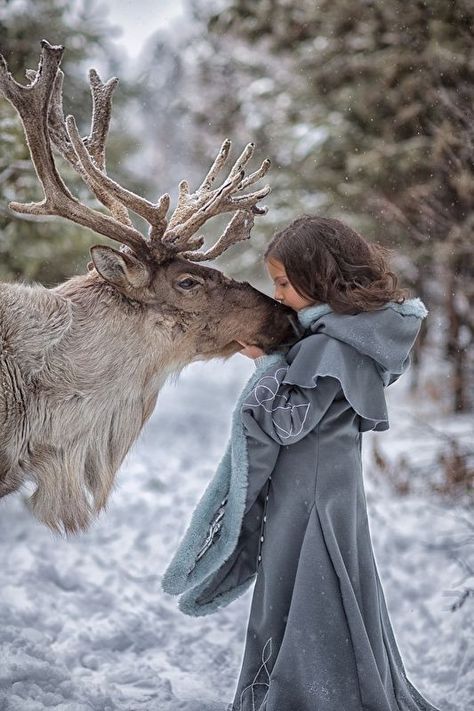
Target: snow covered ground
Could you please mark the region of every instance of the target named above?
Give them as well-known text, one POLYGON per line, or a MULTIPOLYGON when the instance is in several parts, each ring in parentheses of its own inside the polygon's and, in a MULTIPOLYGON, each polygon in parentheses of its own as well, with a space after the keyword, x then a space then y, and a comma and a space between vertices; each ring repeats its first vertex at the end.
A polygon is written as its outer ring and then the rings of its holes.
MULTIPOLYGON (((160 578, 189 520, 192 511, 222 456, 229 431, 231 409, 254 364, 239 354, 225 363, 194 364, 183 372, 177 384, 169 384, 160 394, 156 411, 122 469, 109 508, 88 533, 66 540, 54 536, 28 514, 20 497, 9 497, 0 503, 0 711, 38 711, 51 708, 62 711, 223 711, 231 700, 239 671, 252 590, 209 618, 189 618, 178 611, 176 599, 161 592, 160 578)), ((409 678, 442 711, 467 711, 474 708, 474 646, 473 601, 468 599, 458 612, 451 612, 452 594, 463 575, 452 554, 469 532, 460 516, 468 517, 460 505, 449 504, 432 495, 417 493, 399 499, 380 477, 371 475, 373 437, 383 444, 384 452, 399 448, 402 414, 409 408, 416 408, 416 400, 410 403, 405 392, 409 380, 406 376, 388 390, 391 428, 387 433, 367 433, 364 439, 364 456, 367 462, 366 489, 374 549, 391 617, 409 678)), ((406 449, 417 449, 419 440, 404 438, 406 449)))

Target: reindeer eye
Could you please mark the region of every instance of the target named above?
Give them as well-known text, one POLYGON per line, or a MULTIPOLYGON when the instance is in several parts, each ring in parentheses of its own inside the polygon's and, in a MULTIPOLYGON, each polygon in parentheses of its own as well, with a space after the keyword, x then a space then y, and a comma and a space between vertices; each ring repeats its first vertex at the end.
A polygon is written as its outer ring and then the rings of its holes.
POLYGON ((189 277, 188 277, 184 279, 183 279, 178 282, 178 285, 182 288, 187 289, 191 288, 197 284, 200 283, 195 280, 189 277))

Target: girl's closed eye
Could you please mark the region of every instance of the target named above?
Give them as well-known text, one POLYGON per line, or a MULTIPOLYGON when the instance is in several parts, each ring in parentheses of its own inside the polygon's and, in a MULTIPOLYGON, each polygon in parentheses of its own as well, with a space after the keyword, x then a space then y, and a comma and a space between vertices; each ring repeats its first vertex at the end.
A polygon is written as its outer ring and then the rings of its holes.
POLYGON ((296 292, 292 284, 288 278, 284 265, 277 259, 271 257, 264 261, 268 272, 274 284, 274 298, 295 310, 298 310, 315 302, 304 298, 296 292))

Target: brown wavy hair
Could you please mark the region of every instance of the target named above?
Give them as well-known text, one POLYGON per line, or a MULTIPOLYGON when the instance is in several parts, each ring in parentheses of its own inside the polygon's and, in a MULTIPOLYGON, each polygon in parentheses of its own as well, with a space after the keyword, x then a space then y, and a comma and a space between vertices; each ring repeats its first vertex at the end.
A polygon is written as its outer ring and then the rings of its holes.
POLYGON ((389 266, 389 259, 394 251, 380 244, 370 242, 350 227, 339 220, 303 214, 274 235, 264 253, 264 260, 275 258, 282 263, 291 284, 297 293, 304 298, 329 304, 336 313, 354 313, 377 310, 388 301, 402 303, 409 295, 408 290, 398 286, 398 278, 389 266))

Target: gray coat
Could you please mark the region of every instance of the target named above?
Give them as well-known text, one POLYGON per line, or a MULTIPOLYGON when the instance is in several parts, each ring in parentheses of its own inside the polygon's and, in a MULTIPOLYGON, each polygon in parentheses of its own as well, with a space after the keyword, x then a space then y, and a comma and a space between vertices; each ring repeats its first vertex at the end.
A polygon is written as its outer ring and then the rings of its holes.
POLYGON ((335 314, 327 304, 307 308, 297 313, 306 335, 283 356, 265 356, 256 360, 256 372, 245 387, 234 412, 231 441, 216 474, 194 512, 190 526, 162 581, 164 591, 181 595, 180 609, 188 615, 208 614, 229 603, 255 580, 241 671, 233 701, 234 711, 437 711, 407 679, 391 625, 371 545, 361 464, 362 432, 369 430, 389 429, 384 390, 408 368, 410 352, 427 311, 419 299, 410 299, 401 305, 390 302, 380 311, 348 315, 335 314))

